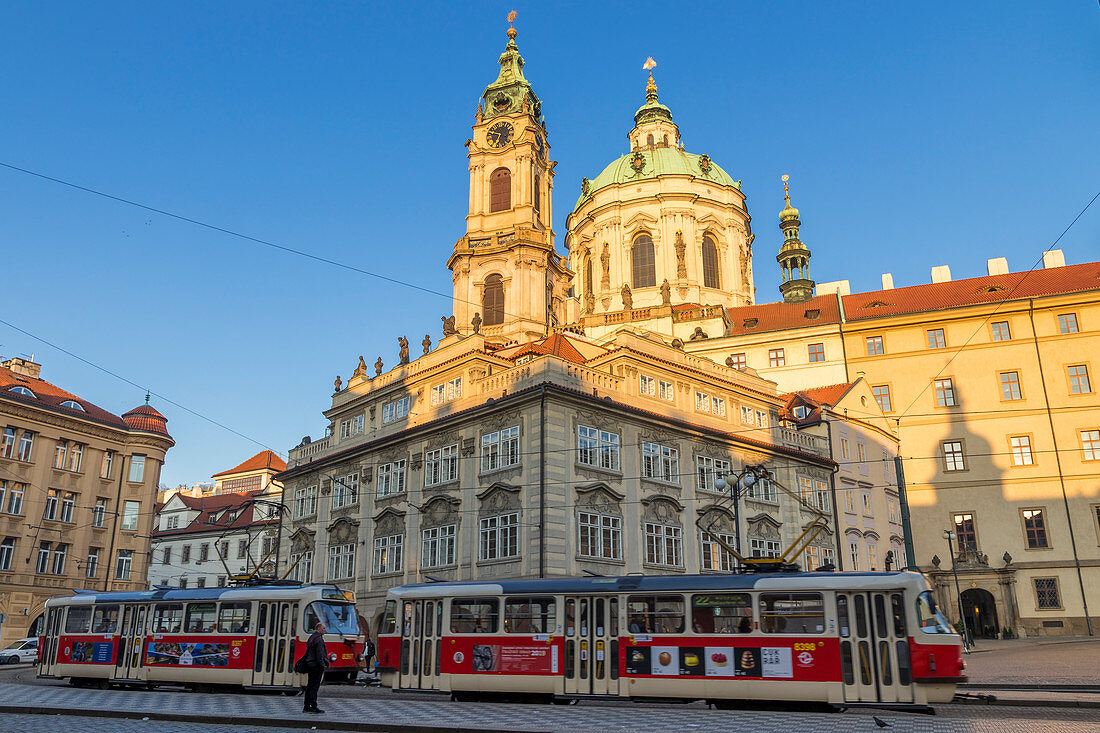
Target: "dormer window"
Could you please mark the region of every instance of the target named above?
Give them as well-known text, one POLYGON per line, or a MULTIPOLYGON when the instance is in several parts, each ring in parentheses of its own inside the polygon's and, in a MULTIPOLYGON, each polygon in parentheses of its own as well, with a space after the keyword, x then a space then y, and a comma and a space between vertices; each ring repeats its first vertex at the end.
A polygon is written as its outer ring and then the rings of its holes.
POLYGON ((80 403, 73 400, 67 400, 61 403, 61 407, 84 412, 86 410, 80 403))
POLYGON ((820 309, 807 309, 805 312, 805 318, 808 320, 818 320, 820 317, 820 309))
POLYGON ((758 324, 758 318, 746 318, 743 322, 743 328, 755 328, 758 324))
POLYGON ((33 391, 26 387, 22 386, 17 386, 10 388, 10 392, 20 395, 38 399, 33 391))
POLYGON ((809 413, 809 409, 803 405, 798 405, 793 408, 793 413, 795 417, 801 420, 806 418, 809 413))

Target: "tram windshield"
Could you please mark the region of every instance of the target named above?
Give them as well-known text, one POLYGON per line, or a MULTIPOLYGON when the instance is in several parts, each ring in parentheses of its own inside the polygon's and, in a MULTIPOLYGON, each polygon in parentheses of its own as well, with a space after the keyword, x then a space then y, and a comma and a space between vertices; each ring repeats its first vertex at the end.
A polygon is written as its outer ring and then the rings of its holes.
POLYGON ((359 630, 358 620, 353 604, 323 601, 312 603, 308 606, 306 616, 306 630, 312 629, 318 621, 323 622, 327 628, 327 633, 348 636, 359 636, 359 630))
POLYGON ((918 621, 922 631, 933 634, 942 633, 946 634, 955 633, 946 619, 939 610, 931 591, 923 591, 917 598, 918 621))

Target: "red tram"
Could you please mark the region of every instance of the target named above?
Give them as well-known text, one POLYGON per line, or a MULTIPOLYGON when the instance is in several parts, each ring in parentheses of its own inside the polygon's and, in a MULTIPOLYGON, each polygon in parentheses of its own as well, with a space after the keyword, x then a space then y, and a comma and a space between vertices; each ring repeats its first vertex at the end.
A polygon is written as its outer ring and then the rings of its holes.
POLYGON ((393 688, 450 691, 459 699, 499 694, 533 694, 556 698, 617 697, 637 699, 707 700, 723 706, 745 700, 818 702, 840 707, 859 705, 928 709, 932 703, 951 701, 964 669, 961 640, 937 609, 928 582, 919 572, 821 573, 597 577, 485 582, 442 582, 400 586, 389 591, 377 645, 383 683, 393 688))
POLYGON ((361 664, 364 644, 351 594, 333 585, 274 584, 236 587, 196 589, 159 589, 137 592, 84 593, 47 600, 44 636, 40 637, 39 678, 69 678, 73 684, 108 686, 112 684, 182 684, 197 688, 221 685, 280 690, 297 690, 305 679, 293 670, 295 660, 303 654, 310 630, 319 619, 328 626, 325 639, 331 665, 325 677, 353 682, 361 664))

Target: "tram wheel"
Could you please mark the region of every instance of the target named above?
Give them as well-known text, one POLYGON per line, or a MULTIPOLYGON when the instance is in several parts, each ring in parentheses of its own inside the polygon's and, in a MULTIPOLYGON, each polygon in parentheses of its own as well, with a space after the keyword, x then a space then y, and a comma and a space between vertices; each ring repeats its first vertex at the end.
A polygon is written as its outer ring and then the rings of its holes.
POLYGON ((556 697, 552 699, 552 704, 559 705, 576 705, 578 701, 577 698, 562 698, 556 697))

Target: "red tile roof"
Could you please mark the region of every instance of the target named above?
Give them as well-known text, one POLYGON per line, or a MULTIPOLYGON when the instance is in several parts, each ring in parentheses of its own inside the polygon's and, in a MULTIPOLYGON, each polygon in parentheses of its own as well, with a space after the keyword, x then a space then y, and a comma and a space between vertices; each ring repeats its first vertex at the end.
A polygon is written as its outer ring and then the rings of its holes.
POLYGON ((837 299, 834 294, 818 295, 806 301, 798 303, 780 302, 737 307, 726 309, 731 321, 728 335, 741 335, 782 330, 793 328, 808 327, 839 322, 839 312, 837 299))
POLYGON ((233 468, 214 474, 212 478, 216 478, 227 475, 268 469, 278 472, 286 469, 286 462, 271 450, 265 450, 256 454, 242 463, 233 468))
POLYGON ((1081 264, 1003 274, 860 293, 843 297, 846 319, 851 321, 910 313, 916 313, 974 305, 1100 289, 1100 261, 1081 264))
MULTIPOLYGON (((264 491, 255 491, 244 494, 225 494, 206 497, 195 497, 179 494, 169 499, 178 497, 189 509, 200 513, 186 526, 171 530, 154 530, 153 537, 177 536, 183 534, 222 531, 228 528, 242 528, 258 522, 254 519, 254 506, 247 502, 262 495, 264 491), (225 522, 225 517, 217 518, 225 510, 233 510, 239 508, 244 510, 231 522, 225 522)), ((162 511, 164 504, 157 505, 157 515, 162 511)), ((276 519, 260 521, 264 524, 279 521, 276 519)))
POLYGON ((0 367, 0 397, 46 409, 69 416, 83 417, 124 430, 128 430, 128 425, 118 416, 93 404, 86 400, 66 391, 47 381, 18 374, 5 367, 0 367), (20 386, 30 389, 37 397, 31 397, 14 393, 10 389, 20 386), (73 400, 83 406, 83 411, 61 406, 63 402, 73 400))
POLYGON ((540 341, 532 341, 522 346, 507 358, 514 359, 523 355, 532 353, 553 355, 578 364, 584 364, 587 360, 573 345, 565 335, 558 333, 550 336, 540 341))
POLYGON ((122 416, 123 421, 130 427, 135 430, 155 433, 170 437, 166 427, 167 418, 147 404, 133 409, 122 416))
POLYGON ((851 382, 806 389, 782 395, 786 400, 786 404, 780 411, 780 418, 802 423, 813 423, 821 419, 821 407, 826 406, 831 407, 836 405, 850 390, 859 380, 851 382), (811 409, 803 418, 796 418, 793 412, 796 403, 801 403, 811 409))
POLYGON ((812 400, 816 403, 820 405, 834 406, 857 382, 853 382, 812 388, 798 391, 797 393, 812 400))

